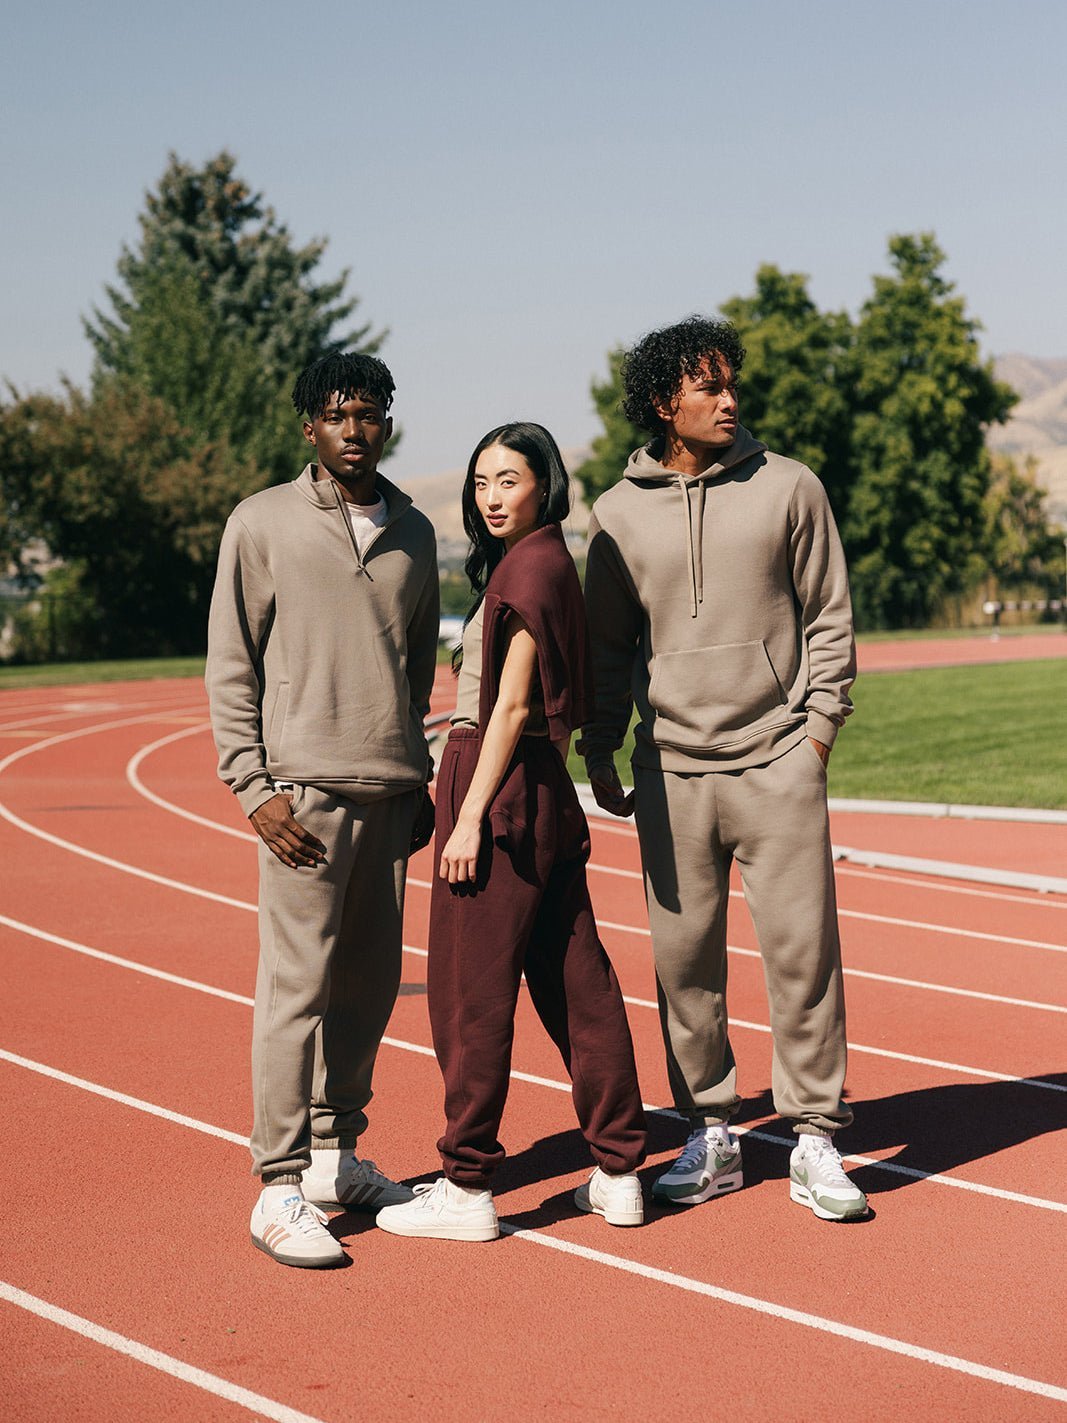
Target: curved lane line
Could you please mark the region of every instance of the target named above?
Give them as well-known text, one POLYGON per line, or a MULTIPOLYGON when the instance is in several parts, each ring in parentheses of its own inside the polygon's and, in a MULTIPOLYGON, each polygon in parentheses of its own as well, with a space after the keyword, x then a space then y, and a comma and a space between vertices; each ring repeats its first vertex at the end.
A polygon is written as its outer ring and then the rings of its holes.
MULTIPOLYGON (((540 1231, 518 1228, 501 1222, 502 1231, 513 1238, 559 1250, 573 1256, 787 1322, 913 1359, 1028 1393, 1067 1403, 1067 1388, 1004 1371, 895 1338, 734 1291, 567 1241, 540 1231)), ((189 1119, 182 1121, 153 1104, 111 1093, 93 1084, 0 1050, 0 1059, 106 1096, 116 1096, 124 1105, 166 1117, 212 1135, 230 1137, 223 1129, 189 1119)))
MULTIPOLYGON (((254 1007, 254 1000, 250 997, 177 975, 84 945, 1 915, 0 923, 20 933, 132 972, 138 973, 247 1007, 254 1007)), ((1052 1201, 898 1164, 894 1161, 854 1154, 847 1154, 845 1160, 916 1180, 927 1181, 1003 1200, 1067 1214, 1067 1203, 1052 1201)), ((513 1068, 508 1075, 513 1079, 569 1093, 572 1084, 527 1074, 513 1068)), ((739 1126, 734 1129, 736 1135, 750 1134, 757 1139, 790 1148, 795 1144, 793 1136, 785 1137, 755 1128, 739 1126)), ((429 1057, 435 1055, 429 1047, 384 1036, 382 1041, 387 1046, 429 1057)), ((672 1109, 641 1103, 646 1112, 682 1120, 682 1115, 672 1109)), ((404 947, 409 952, 425 958, 426 951, 404 947)), ((626 999, 631 1003, 647 1006, 639 1000, 626 999)))
MULTIPOLYGON (((129 761, 126 768, 126 778, 135 791, 157 807, 195 823, 255 844, 258 837, 191 812, 151 791, 141 779, 140 769, 144 759, 157 750, 205 730, 206 724, 201 727, 194 727, 170 734, 141 748, 129 761)), ((886 983, 1007 1005, 1067 1014, 1067 1007, 970 990, 854 969, 844 968, 844 974, 886 983)), ((647 928, 597 919, 603 927, 650 937, 647 928)), ((729 945, 729 951, 740 956, 760 958, 759 952, 729 945)), ((410 876, 406 880, 409 886, 431 889, 430 882, 410 876)))
MULTIPOLYGON (((25 821, 0 801, 0 816, 19 829, 58 847, 116 870, 178 891, 251 912, 257 912, 257 905, 164 876, 98 853, 45 831, 25 821)), ((1046 1090, 1067 1092, 1067 1087, 1039 1079, 1003 1073, 847 1042, 848 1050, 987 1079, 1014 1082, 1046 1090)), ((159 718, 142 716, 108 723, 55 737, 13 753, 0 761, 0 774, 10 764, 35 751, 83 736, 159 718)), ((729 1018, 730 1025, 765 1033, 771 1033, 769 1025, 754 1024, 747 1021, 729 1018)), ((647 1000, 626 998, 634 1006, 657 1008, 647 1000)))
MULTIPOLYGON (((257 842, 257 836, 194 813, 152 792, 141 779, 140 770, 143 761, 156 750, 209 729, 210 723, 206 722, 201 726, 190 728, 164 737, 144 747, 133 756, 126 767, 126 777, 136 792, 160 808, 204 827, 253 843, 257 842)), ((932 924, 922 921, 906 920, 838 907, 838 915, 951 934, 1067 953, 1067 946, 932 924)), ((641 880, 641 872, 591 863, 589 869, 641 880)), ((884 981, 926 987, 943 992, 966 992, 939 985, 920 985, 918 981, 888 978, 884 981)), ((1064 1011, 1055 1006, 1027 1003, 1023 1000, 1000 999, 990 995, 991 1000, 1064 1011)), ((409 875, 407 883, 415 887, 429 889, 431 883, 409 875)), ((1021 896, 1012 896, 1011 902, 1044 904, 1048 901, 1032 901, 1021 896)), ((955 886, 946 886, 956 893, 984 893, 980 891, 968 891, 955 886)), ((731 897, 744 898, 742 891, 730 890, 731 897)), ((985 897, 1006 898, 992 893, 986 893, 985 897)), ((970 993, 966 996, 988 996, 970 993)), ((637 928, 633 932, 648 932, 637 928)), ((863 974, 872 978, 878 975, 863 974)))

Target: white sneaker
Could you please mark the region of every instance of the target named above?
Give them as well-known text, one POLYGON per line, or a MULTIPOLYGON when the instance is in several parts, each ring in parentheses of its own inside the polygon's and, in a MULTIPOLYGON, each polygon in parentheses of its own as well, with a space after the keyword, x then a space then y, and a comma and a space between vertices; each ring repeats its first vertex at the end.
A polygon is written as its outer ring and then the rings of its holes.
POLYGON ((644 1218, 643 1201, 640 1183, 635 1174, 611 1176, 598 1167, 593 1171, 589 1180, 574 1192, 575 1204, 583 1211, 602 1215, 609 1224, 620 1226, 641 1226, 644 1218))
POLYGON ((343 1249, 325 1228, 326 1215, 305 1199, 297 1186, 266 1186, 252 1211, 250 1226, 252 1243, 280 1263, 296 1267, 319 1268, 340 1264, 347 1258, 343 1249))
POLYGON ((466 1188, 442 1176, 432 1183, 415 1185, 413 1199, 407 1203, 388 1206, 378 1212, 376 1223, 381 1228, 396 1235, 471 1241, 494 1241, 499 1235, 498 1219, 491 1191, 466 1188))
POLYGON ((869 1213, 867 1198, 845 1173, 840 1154, 830 1138, 803 1132, 790 1156, 790 1199, 810 1208, 817 1217, 824 1220, 841 1221, 860 1219, 869 1213))
POLYGON ((741 1149, 738 1139, 724 1126, 700 1127, 691 1133, 680 1155, 667 1171, 654 1182, 652 1189, 653 1199, 663 1203, 688 1205, 702 1203, 713 1197, 740 1189, 743 1184, 741 1149))
POLYGON ((333 1149, 311 1150, 311 1166, 303 1173, 302 1186, 305 1199, 321 1204, 344 1206, 349 1209, 376 1210, 381 1207, 411 1201, 414 1195, 410 1188, 395 1182, 379 1171, 373 1161, 357 1159, 351 1151, 333 1149))

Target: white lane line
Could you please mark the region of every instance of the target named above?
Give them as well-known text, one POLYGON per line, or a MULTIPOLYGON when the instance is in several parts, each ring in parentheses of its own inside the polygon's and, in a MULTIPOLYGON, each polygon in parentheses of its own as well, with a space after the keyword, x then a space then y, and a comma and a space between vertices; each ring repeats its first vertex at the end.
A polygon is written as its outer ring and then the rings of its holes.
MULTIPOLYGON (((44 831, 21 819, 0 802, 0 815, 18 828, 47 842, 122 872, 186 893, 247 911, 256 912, 256 905, 163 876, 99 854, 44 831)), ((1013 1074, 1003 1074, 929 1058, 850 1043, 849 1050, 965 1074, 989 1080, 1013 1081, 1054 1091, 1067 1091, 1067 1087, 1013 1074)), ((37 745, 14 752, 0 762, 0 771, 29 753, 47 746, 99 731, 156 719, 152 717, 140 717, 64 734, 37 745)), ((732 1025, 767 1033, 771 1031, 769 1027, 731 1018, 732 1025)), ((639 877, 637 872, 616 870, 611 872, 639 877)), ((1067 947, 1034 944, 1067 952, 1067 947)), ((646 1001, 633 999, 634 1004, 645 1006, 646 1001)), ((1026 943, 1031 941, 1010 940, 1006 942, 1026 943)), ((414 884, 426 884, 422 881, 409 880, 414 884)), ((729 891, 739 896, 741 891, 729 891)))
POLYGON ((502 1222, 501 1230, 516 1238, 711 1299, 915 1360, 1060 1402, 1067 1402, 1067 1388, 1014 1374, 888 1336, 879 1334, 716 1286, 671 1272, 579 1245, 550 1235, 509 1226, 502 1222))
POLYGON ((197 1132, 221 1139, 236 1145, 247 1146, 249 1141, 246 1137, 107 1087, 0 1048, 0 1060, 51 1079, 197 1132))
MULTIPOLYGON (((182 977, 63 938, 0 915, 0 923, 27 935, 118 967, 247 1007, 254 1007, 253 998, 195 980, 182 977)), ((1067 1214, 1067 1204, 925 1171, 876 1158, 850 1154, 846 1160, 920 1181, 928 1181, 1002 1200, 1067 1214)), ((512 1069, 509 1075, 514 1080, 570 1094, 570 1083, 549 1079, 512 1069)), ((432 1048, 386 1036, 382 1042, 389 1047, 427 1057, 435 1057, 432 1048)), ((791 1148, 794 1140, 754 1128, 735 1127, 736 1134, 750 1134, 759 1140, 791 1148)), ((681 1115, 673 1110, 643 1102, 646 1112, 681 1119, 681 1115)), ((426 959, 427 950, 404 945, 405 952, 426 959)), ((22 1059, 23 1064, 38 1068, 27 1059, 22 1059)), ((82 1079, 66 1079, 79 1086, 82 1079)), ((643 1006, 650 1006, 638 1000, 627 999, 643 1006)))
MULTIPOLYGON (((930 1349, 906 1341, 734 1291, 608 1253, 581 1246, 546 1233, 507 1225, 506 1221, 500 1224, 504 1233, 522 1241, 556 1249, 565 1254, 774 1318, 915 1360, 960 1372, 993 1383, 1067 1403, 1067 1389, 930 1349)), ((183 1122, 161 1108, 133 1099, 117 1098, 125 1104, 217 1136, 230 1135, 202 1123, 183 1122)), ((0 1057, 93 1090, 105 1096, 116 1095, 48 1069, 0 1050, 0 1057)))
POLYGON ((253 833, 238 829, 196 814, 160 796, 148 788, 141 779, 139 772, 144 759, 164 746, 186 739, 210 729, 210 721, 204 721, 195 726, 163 737, 143 747, 131 758, 126 767, 126 779, 136 792, 161 809, 194 823, 251 843, 257 843, 258 837, 253 833))
POLYGON ((955 884, 916 878, 900 873, 885 873, 839 862, 835 867, 836 874, 859 880, 874 880, 901 886, 915 887, 934 891, 1046 909, 1067 910, 1067 899, 1033 894, 1016 894, 977 888, 971 885, 955 884))
POLYGON ((278 1423, 322 1423, 317 1419, 118 1333, 24 1291, 4 1281, 0 1281, 0 1297, 12 1305, 174 1378, 278 1423))
MULTIPOLYGON (((1067 944, 1061 944, 1003 935, 971 929, 962 928, 844 908, 838 906, 838 917, 858 919, 864 921, 915 929, 952 936, 1067 953, 1067 944)), ((591 861, 588 867, 590 871, 633 880, 644 883, 642 872, 619 867, 602 865, 591 861)), ((743 890, 729 889, 730 897, 744 900, 743 890)))
MULTIPOLYGON (((879 982, 1016 1007, 1067 1014, 1067 1006, 1000 995, 858 969, 843 967, 843 973, 849 977, 855 977, 879 982)), ((635 926, 607 920, 597 917, 598 927, 650 938, 650 932, 647 927, 635 926)), ((762 956, 759 951, 728 944, 728 952, 735 955, 760 960, 762 956)))
MULTIPOLYGON (((145 870, 94 852, 46 832, 24 821, 0 802, 0 816, 32 835, 95 862, 159 885, 249 912, 257 912, 257 907, 253 902, 244 901, 145 870)), ((934 1059, 856 1044, 848 1042, 848 1050, 952 1071, 985 1079, 1009 1081, 1056 1091, 1067 1091, 1067 1087, 1013 1074, 1004 1074, 934 1059)), ((770 1027, 730 1018, 731 1025, 769 1033, 770 1027)), ((649 1006, 646 1000, 626 999, 639 1006, 649 1006)), ((408 880, 412 885, 426 882, 408 880)), ((5 767, 0 761, 0 772, 5 767)))

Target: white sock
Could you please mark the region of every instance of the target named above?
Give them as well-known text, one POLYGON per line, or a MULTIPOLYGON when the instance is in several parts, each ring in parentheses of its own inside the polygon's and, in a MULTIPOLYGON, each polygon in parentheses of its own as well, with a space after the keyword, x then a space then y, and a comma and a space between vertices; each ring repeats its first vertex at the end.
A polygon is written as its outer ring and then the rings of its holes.
POLYGON ((292 1197, 302 1198, 303 1194, 300 1184, 288 1183, 265 1185, 262 1189, 260 1199, 261 1206, 265 1209, 276 1208, 292 1197))
POLYGON ((311 1147, 312 1167, 316 1174, 327 1173, 337 1173, 354 1157, 354 1150, 349 1147, 341 1148, 337 1147, 317 1148, 311 1147))

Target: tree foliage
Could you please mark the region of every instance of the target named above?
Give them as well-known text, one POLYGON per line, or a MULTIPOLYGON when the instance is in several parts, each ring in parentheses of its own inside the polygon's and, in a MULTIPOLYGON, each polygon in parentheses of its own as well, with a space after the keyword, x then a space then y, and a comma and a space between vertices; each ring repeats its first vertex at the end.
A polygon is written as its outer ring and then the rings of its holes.
POLYGON ((987 551, 984 545, 983 503, 989 483, 990 463, 983 439, 987 425, 1007 419, 1015 393, 994 379, 991 362, 980 360, 976 323, 965 315, 964 303, 941 274, 944 255, 931 234, 892 237, 889 245, 893 274, 874 279, 874 292, 862 309, 855 335, 856 375, 853 409, 849 507, 843 529, 858 615, 866 626, 916 626, 925 624, 944 599, 971 586, 987 551))
POLYGON ((27 516, 53 552, 75 568, 77 594, 95 610, 85 618, 94 630, 92 650, 99 656, 130 656, 196 652, 201 648, 220 529, 231 507, 259 484, 260 471, 235 455, 225 442, 203 443, 193 439, 161 401, 115 377, 100 383, 91 395, 69 386, 61 397, 31 396, 0 408, 0 425, 5 440, 22 433, 7 473, 23 492, 27 516))
POLYGON ((198 169, 173 155, 156 189, 147 194, 136 248, 123 248, 106 309, 84 323, 96 357, 87 393, 68 385, 59 397, 11 393, 0 404, 0 555, 12 563, 33 537, 42 538, 69 572, 50 575, 56 596, 88 608, 77 633, 97 656, 193 652, 202 649, 217 546, 225 518, 236 502, 261 487, 293 477, 307 456, 288 394, 299 370, 325 351, 343 348, 375 351, 383 337, 365 325, 338 332, 358 303, 345 295, 347 272, 331 282, 316 279, 325 241, 297 246, 273 212, 235 171, 235 159, 224 151, 198 169))
POLYGON ((1064 574, 1064 541, 1062 533, 1049 525, 1044 505, 1046 491, 1038 484, 1036 459, 1030 455, 1021 466, 1009 455, 998 452, 992 456, 992 475, 984 502, 985 541, 989 554, 989 568, 995 582, 991 592, 1056 598, 1062 594, 1064 574))
POLYGON ((631 452, 646 443, 648 435, 629 422, 623 412, 621 402, 622 392, 621 363, 626 351, 619 346, 608 354, 608 375, 604 381, 592 381, 590 394, 604 430, 592 440, 592 453, 574 473, 581 485, 586 499, 590 503, 620 478, 631 452))
MULTIPOLYGON (((737 326, 747 351, 740 382, 741 419, 769 447, 808 464, 825 484, 846 545, 858 623, 866 628, 926 624, 948 598, 972 587, 1005 547, 1005 528, 1011 527, 1030 549, 1050 535, 1040 501, 1024 498, 1017 485, 1002 493, 993 516, 988 505, 992 465, 984 444, 987 426, 1005 420, 1016 397, 979 355, 976 324, 942 273, 944 255, 931 234, 895 236, 889 243, 891 274, 874 277, 872 293, 854 323, 845 312, 821 312, 809 296, 806 277, 765 264, 758 269, 753 293, 724 302, 721 312, 737 326)), ((621 477, 629 453, 647 437, 626 424, 621 408, 621 350, 610 353, 608 377, 591 388, 605 430, 594 442, 594 457, 578 472, 594 495, 621 477)))
POLYGON ((384 337, 364 325, 338 335, 336 328, 353 314, 358 300, 344 297, 347 269, 334 281, 318 282, 313 277, 328 244, 319 238, 299 248, 263 198, 235 173, 235 157, 224 150, 198 169, 172 154, 156 191, 146 194, 145 209, 139 216, 140 242, 136 248, 123 247, 118 263, 119 283, 106 288, 112 311, 97 311, 84 323, 101 373, 133 375, 130 328, 152 287, 156 271, 184 257, 204 293, 234 337, 250 341, 267 376, 276 383, 293 380, 296 372, 317 356, 344 347, 374 352, 384 337))
POLYGON ((849 392, 852 382, 852 329, 847 313, 821 313, 808 294, 806 278, 765 263, 757 270, 754 293, 748 297, 734 297, 722 305, 723 314, 737 327, 746 351, 741 383, 742 418, 766 445, 806 464, 824 483, 838 518, 842 518, 847 504, 850 435, 849 392))

